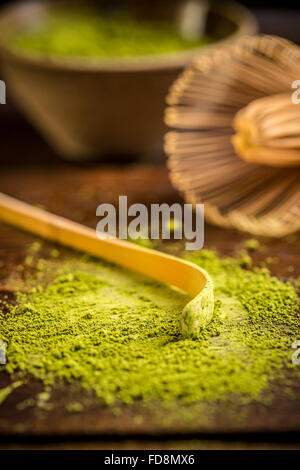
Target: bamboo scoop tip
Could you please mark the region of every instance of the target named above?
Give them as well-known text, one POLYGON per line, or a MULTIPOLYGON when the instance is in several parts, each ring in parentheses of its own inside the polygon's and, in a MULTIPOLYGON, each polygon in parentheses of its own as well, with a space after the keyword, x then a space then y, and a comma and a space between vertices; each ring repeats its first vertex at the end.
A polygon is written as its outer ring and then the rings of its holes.
POLYGON ((182 333, 185 338, 196 339, 198 338, 202 330, 207 327, 212 320, 214 313, 214 298, 213 283, 209 275, 203 270, 202 270, 206 280, 205 286, 197 296, 186 305, 182 313, 181 322, 181 327, 182 333))

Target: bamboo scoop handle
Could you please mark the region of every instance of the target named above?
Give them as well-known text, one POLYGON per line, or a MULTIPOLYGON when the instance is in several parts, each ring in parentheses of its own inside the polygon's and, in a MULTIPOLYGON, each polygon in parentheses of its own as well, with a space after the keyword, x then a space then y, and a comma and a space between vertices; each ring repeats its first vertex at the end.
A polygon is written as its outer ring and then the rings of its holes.
POLYGON ((132 243, 122 240, 110 238, 99 238, 95 230, 20 201, 0 192, 0 220, 31 233, 52 241, 90 254, 118 264, 135 271, 176 287, 184 291, 195 298, 187 304, 182 313, 181 325, 183 334, 188 337, 197 337, 201 329, 205 327, 212 319, 214 307, 213 286, 209 275, 199 267, 182 259, 153 250, 138 246, 132 243))

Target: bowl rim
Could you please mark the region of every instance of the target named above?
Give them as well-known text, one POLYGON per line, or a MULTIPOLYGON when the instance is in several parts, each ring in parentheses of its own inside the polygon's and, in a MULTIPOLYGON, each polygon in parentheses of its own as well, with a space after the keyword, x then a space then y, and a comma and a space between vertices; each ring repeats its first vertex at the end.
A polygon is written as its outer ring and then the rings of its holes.
MULTIPOLYGON (((243 36, 252 35, 258 33, 258 23, 254 14, 247 8, 233 0, 230 0, 224 4, 210 5, 210 12, 218 14, 234 22, 237 26, 237 30, 227 37, 196 48, 160 54, 143 55, 130 57, 101 58, 67 57, 64 56, 57 58, 57 55, 48 55, 46 56, 42 53, 32 53, 25 51, 20 52, 16 49, 11 48, 8 44, 0 40, 0 57, 22 62, 29 65, 51 69, 61 70, 94 72, 105 71, 137 71, 165 70, 184 67, 200 54, 206 52, 210 49, 233 41, 243 36)), ((41 0, 21 0, 16 3, 2 9, 0 13, 0 21, 4 19, 7 14, 12 15, 21 8, 29 8, 33 6, 41 6, 46 8, 54 3, 48 1, 41 2, 41 0)))

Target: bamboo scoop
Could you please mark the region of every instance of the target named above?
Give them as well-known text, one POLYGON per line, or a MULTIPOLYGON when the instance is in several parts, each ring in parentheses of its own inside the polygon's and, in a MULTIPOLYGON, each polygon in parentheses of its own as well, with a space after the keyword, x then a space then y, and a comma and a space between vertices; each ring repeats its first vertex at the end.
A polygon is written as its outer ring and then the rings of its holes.
POLYGON ((22 202, 4 194, 0 193, 0 220, 4 222, 44 238, 73 248, 121 265, 135 271, 176 287, 194 297, 184 308, 181 319, 181 325, 184 336, 196 338, 202 328, 206 327, 213 317, 214 304, 213 285, 209 275, 198 266, 178 258, 153 250, 138 246, 126 241, 112 238, 99 238, 95 230, 22 202))

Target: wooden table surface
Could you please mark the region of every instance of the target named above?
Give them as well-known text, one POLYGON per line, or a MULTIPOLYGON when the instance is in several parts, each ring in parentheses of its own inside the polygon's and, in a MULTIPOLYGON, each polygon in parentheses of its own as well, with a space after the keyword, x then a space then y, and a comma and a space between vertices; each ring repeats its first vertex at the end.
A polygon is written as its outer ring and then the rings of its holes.
MULTIPOLYGON (((175 428, 161 427, 148 413, 141 424, 134 418, 144 412, 137 405, 126 408, 120 417, 113 416, 110 411, 94 403, 80 415, 67 415, 65 411, 66 400, 77 393, 66 387, 54 392, 55 409, 48 411, 30 408, 18 412, 17 404, 41 391, 41 384, 31 380, 10 395, 0 408, 0 448, 34 448, 38 446, 49 448, 165 448, 240 448, 299 447, 300 413, 300 399, 286 399, 278 390, 271 406, 253 403, 241 409, 245 418, 241 421, 221 407, 215 413, 209 423, 203 426, 196 416, 194 422, 188 426, 178 423, 175 428)), ((127 195, 129 204, 137 202, 146 204, 181 201, 180 197, 171 186, 163 160, 160 165, 135 163, 95 164, 81 166, 63 162, 23 120, 8 116, 3 122, 1 131, 0 178, 0 191, 34 204, 39 204, 51 211, 92 227, 96 226, 96 207, 103 202, 117 203, 119 195, 127 195)), ((291 275, 289 266, 294 266, 293 276, 300 276, 300 239, 299 235, 283 240, 263 240, 264 252, 254 254, 254 262, 258 263, 268 256, 277 257, 279 262, 271 266, 272 273, 285 280, 291 275)), ((0 224, 0 295, 5 278, 24 258, 26 249, 35 237, 0 224)), ((215 247, 221 255, 234 255, 240 251, 248 235, 207 225, 205 231, 205 247, 215 247)), ((0 371, 0 389, 10 383, 10 378, 4 371, 0 371)), ((300 383, 294 380, 292 386, 299 398, 300 383)))

